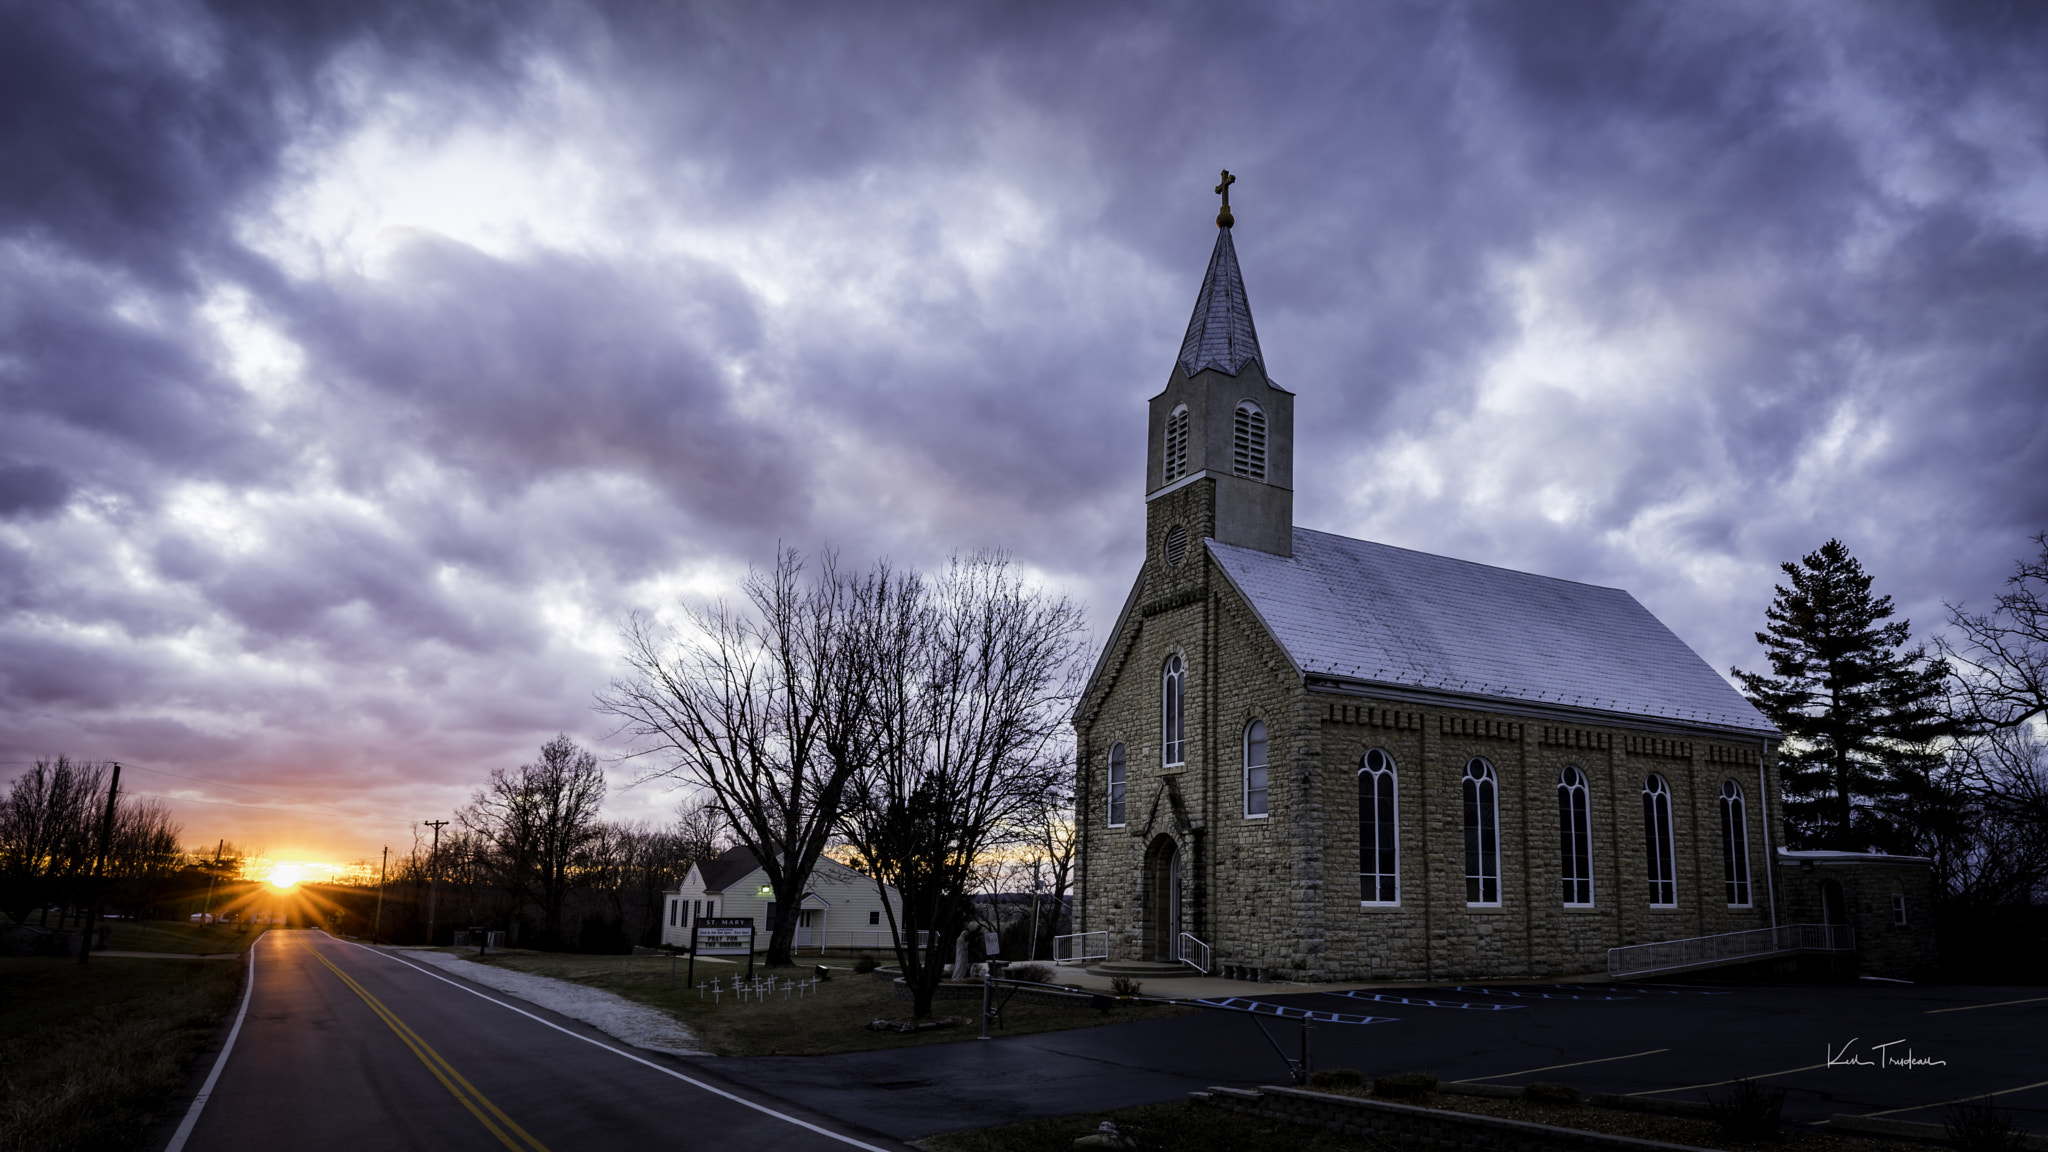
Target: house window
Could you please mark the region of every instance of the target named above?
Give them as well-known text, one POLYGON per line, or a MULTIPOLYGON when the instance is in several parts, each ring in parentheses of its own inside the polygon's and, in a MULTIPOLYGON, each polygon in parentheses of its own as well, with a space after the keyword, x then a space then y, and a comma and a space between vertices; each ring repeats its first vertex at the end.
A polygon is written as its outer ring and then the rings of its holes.
POLYGON ((1265 817, 1268 813, 1268 747, 1267 728, 1262 720, 1254 720, 1245 728, 1243 738, 1244 774, 1244 814, 1248 817, 1265 817))
POLYGON ((1906 897, 1901 893, 1893 893, 1891 899, 1892 924, 1902 926, 1907 924, 1906 897))
POLYGON ((1186 405, 1175 407, 1169 418, 1166 427, 1163 454, 1162 482, 1170 484, 1180 479, 1187 474, 1187 456, 1189 433, 1189 413, 1186 405))
POLYGON ((868 914, 868 923, 871 927, 880 925, 881 921, 881 912, 878 910, 870 910, 868 914))
POLYGON ((1733 779, 1725 781, 1721 792, 1720 805, 1726 903, 1732 907, 1748 907, 1752 904, 1751 895, 1744 795, 1741 788, 1733 779))
POLYGON ((1398 869, 1398 821, 1395 765, 1389 754, 1375 747, 1364 755, 1358 775, 1361 904, 1394 905, 1399 903, 1398 869))
POLYGON ((1670 790, 1664 778, 1654 773, 1646 778, 1642 791, 1650 900, 1650 905, 1658 907, 1676 907, 1675 874, 1675 846, 1672 827, 1670 790))
POLYGON ((1500 902, 1499 841, 1497 790, 1497 779, 1492 765, 1482 758, 1475 758, 1467 763, 1462 783, 1464 808, 1465 866, 1468 905, 1497 906, 1500 902))
POLYGON ((1181 656, 1177 653, 1168 658, 1162 679, 1162 763, 1166 768, 1184 765, 1184 726, 1183 707, 1185 680, 1185 668, 1181 656))
POLYGON ((678 911, 680 904, 680 900, 674 900, 669 902, 669 916, 668 920, 669 926, 678 926, 678 911))
POLYGON ((1127 791, 1125 746, 1121 743, 1112 744, 1109 754, 1108 781, 1108 824, 1112 827, 1123 827, 1126 821, 1126 799, 1127 791))
POLYGON ((1589 907, 1593 905, 1589 792, 1585 777, 1576 766, 1567 766, 1561 772, 1558 784, 1562 888, 1563 905, 1570 907, 1589 907))
POLYGON ((693 920, 701 918, 704 914, 704 910, 703 906, 705 902, 701 900, 693 900, 691 905, 693 916, 693 920))

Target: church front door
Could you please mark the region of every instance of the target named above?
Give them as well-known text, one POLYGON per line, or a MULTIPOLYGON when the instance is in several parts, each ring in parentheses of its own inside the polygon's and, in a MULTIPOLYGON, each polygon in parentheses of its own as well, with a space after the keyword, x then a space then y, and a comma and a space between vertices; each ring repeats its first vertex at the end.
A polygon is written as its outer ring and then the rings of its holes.
POLYGON ((1183 930, 1181 902, 1182 861, 1176 845, 1170 837, 1160 836, 1147 854, 1145 906, 1148 931, 1146 935, 1146 959, 1164 961, 1178 959, 1178 939, 1183 930))

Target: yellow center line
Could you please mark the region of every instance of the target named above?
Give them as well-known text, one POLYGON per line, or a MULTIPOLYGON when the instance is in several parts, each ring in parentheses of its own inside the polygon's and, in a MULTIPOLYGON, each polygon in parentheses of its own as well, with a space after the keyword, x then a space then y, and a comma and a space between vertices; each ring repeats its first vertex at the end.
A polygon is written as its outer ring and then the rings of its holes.
POLYGON ((1476 1083, 1487 1080, 1511 1077, 1546 1071, 1636 1058, 1653 1054, 1671 1051, 1671 1048, 1660 1048, 1626 1055, 1553 1065, 1512 1072, 1452 1081, 1452 1083, 1476 1083))
POLYGON ((1732 1083, 1742 1079, 1763 1080, 1767 1078, 1826 1067, 1829 1065, 1825 1063, 1806 1066, 1747 1077, 1737 1077, 1719 1081, 1665 1089, 1649 1090, 1626 1094, 1630 1096, 1645 1096, 1719 1086, 1732 1083))
POLYGON ((513 1152, 549 1152, 545 1146, 522 1128, 464 1078, 422 1038, 370 992, 308 944, 307 950, 365 1002, 378 1017, 389 1026, 444 1087, 488 1130, 513 1152), (507 1130, 525 1142, 527 1149, 515 1142, 507 1130))
POLYGON ((2048 1086, 2048 1079, 2030 1084, 1989 1093, 1974 1093, 1970 1096, 1941 1102, 1909 1106, 1884 1111, 1860 1114, 1865 1117, 1881 1117, 1899 1113, 1946 1106, 1976 1100, 2048 1086))
POLYGON ((2048 1001, 2048 997, 2037 997, 2001 1002, 1969 1005, 1939 1009, 1929 1010, 1924 1014, 1936 1014, 1972 1010, 1983 1008, 2017 1005, 2048 1001))

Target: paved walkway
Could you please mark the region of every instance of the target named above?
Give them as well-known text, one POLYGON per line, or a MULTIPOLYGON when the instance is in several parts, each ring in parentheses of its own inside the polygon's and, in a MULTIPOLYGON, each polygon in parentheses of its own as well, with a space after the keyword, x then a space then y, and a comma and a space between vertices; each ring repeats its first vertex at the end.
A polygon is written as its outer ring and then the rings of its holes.
MULTIPOLYGON (((1392 988, 1410 989, 1447 988, 1476 982, 1465 980, 1430 983, 1379 981, 1362 981, 1325 983, 1257 982, 1198 976, 1140 979, 1142 996, 1178 999, 1267 998, 1313 993, 1392 988)), ((1110 992, 1112 978, 1091 973, 1079 967, 1055 968, 1054 982, 1090 992, 1110 992)), ((1570 983, 1604 983, 1608 979, 1604 973, 1554 978, 1483 981, 1491 987, 1570 983)))

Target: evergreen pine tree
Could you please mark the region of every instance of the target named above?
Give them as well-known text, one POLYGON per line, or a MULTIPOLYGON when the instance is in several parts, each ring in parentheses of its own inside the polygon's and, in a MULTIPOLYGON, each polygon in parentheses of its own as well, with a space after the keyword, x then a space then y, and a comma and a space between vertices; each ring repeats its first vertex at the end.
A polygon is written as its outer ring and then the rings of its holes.
POLYGON ((1912 851, 1921 840, 1918 825, 1942 806, 1934 775, 1942 760, 1935 742, 1953 730, 1943 711, 1944 665, 1926 660, 1924 647, 1908 648, 1910 622, 1896 619, 1890 596, 1872 596, 1872 578, 1839 540, 1832 540, 1797 563, 1782 564, 1791 586, 1780 585, 1767 612, 1768 630, 1755 634, 1770 663, 1770 674, 1733 670, 1746 695, 1787 737, 1780 759, 1791 843, 1811 849, 1912 851))

